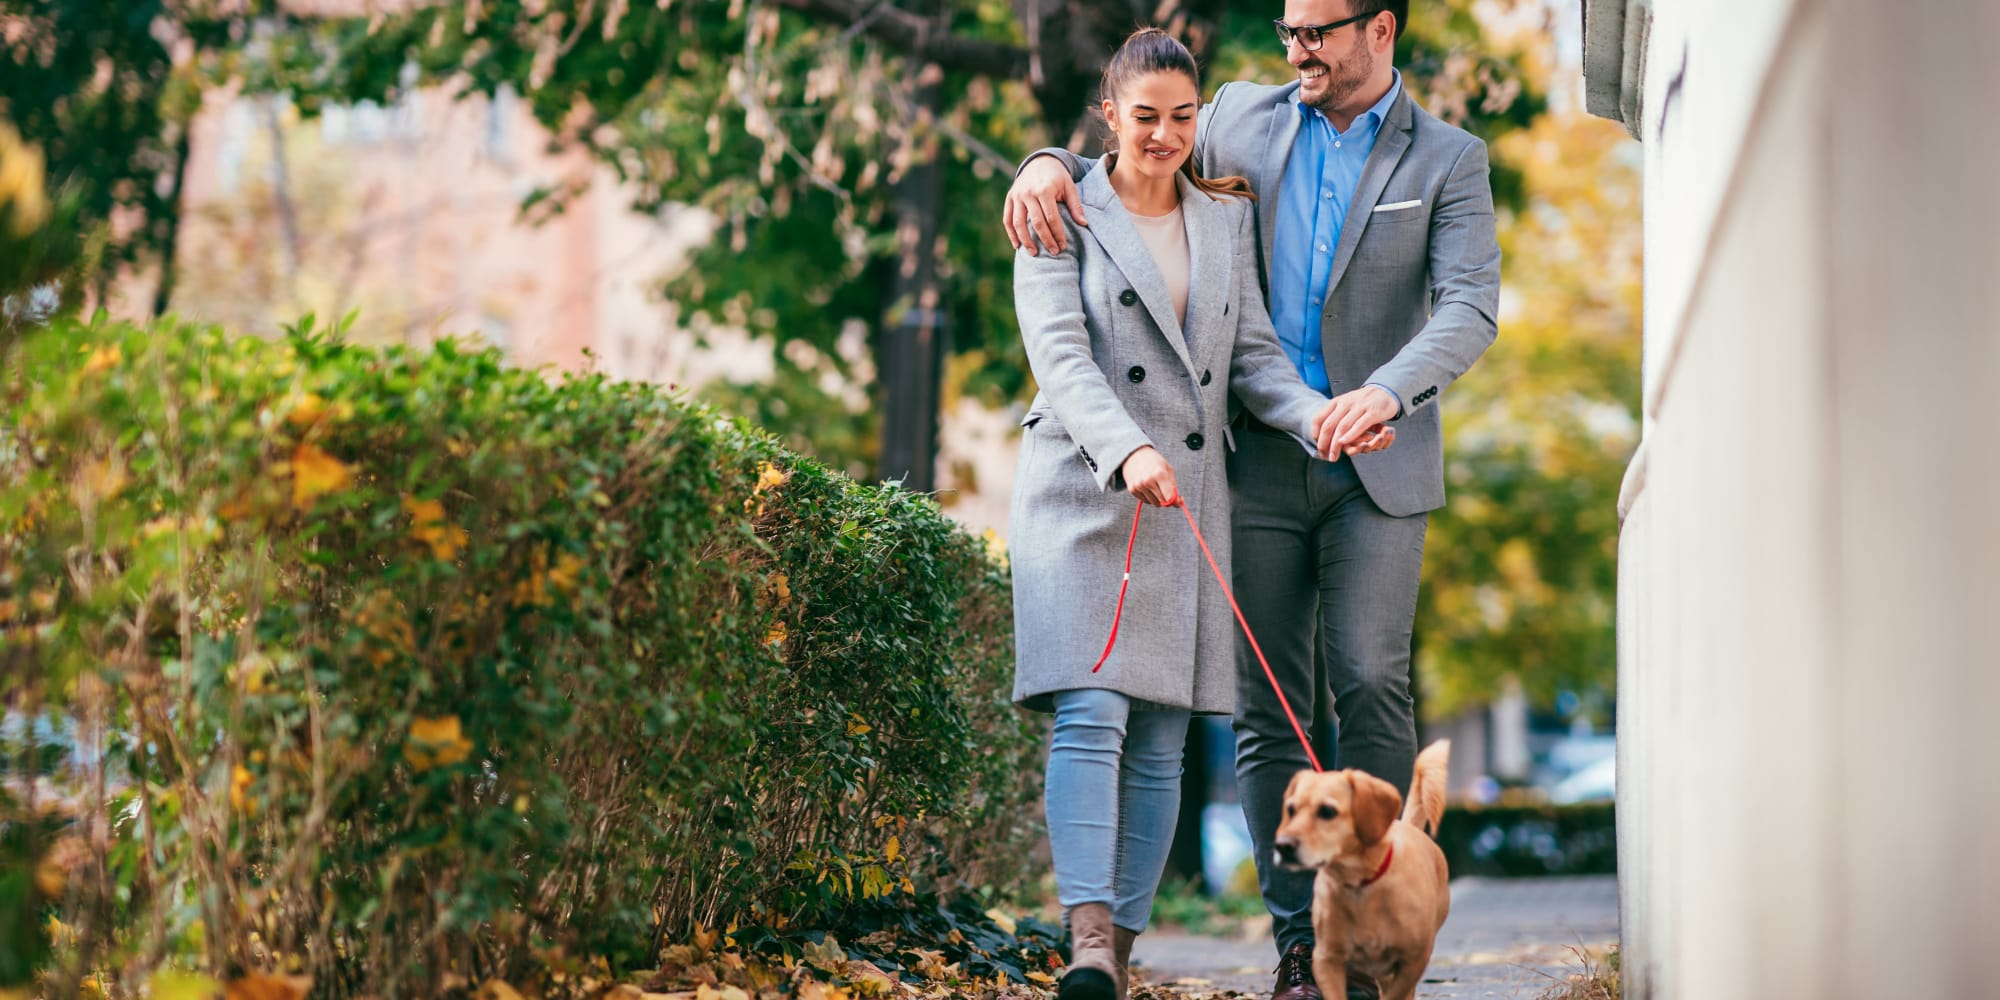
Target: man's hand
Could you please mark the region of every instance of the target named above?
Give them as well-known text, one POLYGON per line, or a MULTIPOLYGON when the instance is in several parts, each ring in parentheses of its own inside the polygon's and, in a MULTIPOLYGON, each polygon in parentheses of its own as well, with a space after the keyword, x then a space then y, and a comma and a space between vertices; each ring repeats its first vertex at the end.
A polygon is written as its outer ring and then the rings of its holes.
POLYGON ((1010 188, 1005 201, 1004 224, 1014 249, 1026 248, 1030 255, 1038 255, 1037 243, 1030 236, 1031 232, 1050 253, 1062 253, 1066 248, 1067 236, 1058 214, 1059 205, 1067 205, 1077 225, 1087 226, 1078 189, 1067 169, 1057 157, 1044 155, 1033 158, 1022 170, 1010 188))
POLYGON ((1329 460, 1336 460, 1341 453, 1352 455, 1382 450, 1394 441, 1394 429, 1386 426, 1386 422, 1397 414, 1399 406, 1389 393, 1376 386, 1365 386, 1334 398, 1314 419, 1314 434, 1319 451, 1329 460))
POLYGON ((1144 502, 1165 507, 1180 503, 1175 477, 1172 468, 1158 451, 1149 445, 1134 451, 1120 467, 1129 493, 1144 502))

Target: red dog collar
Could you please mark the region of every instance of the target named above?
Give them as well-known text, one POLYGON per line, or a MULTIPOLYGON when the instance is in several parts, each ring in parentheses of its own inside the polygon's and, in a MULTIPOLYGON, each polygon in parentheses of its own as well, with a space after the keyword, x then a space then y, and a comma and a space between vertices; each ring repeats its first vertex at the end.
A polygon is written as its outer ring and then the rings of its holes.
POLYGON ((1380 880, 1389 870, 1393 857, 1393 843, 1391 843, 1380 865, 1372 875, 1361 883, 1359 887, 1364 888, 1380 880))

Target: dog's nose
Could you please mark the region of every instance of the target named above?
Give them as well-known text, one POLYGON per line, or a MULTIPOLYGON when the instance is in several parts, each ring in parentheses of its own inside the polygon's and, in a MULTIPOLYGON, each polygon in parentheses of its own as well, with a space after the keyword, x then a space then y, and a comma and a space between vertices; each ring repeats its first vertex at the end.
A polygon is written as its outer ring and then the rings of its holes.
POLYGON ((1282 839, 1275 842, 1274 847, 1274 855, 1276 863, 1283 866, 1297 865, 1297 854, 1298 846, 1295 840, 1282 839))

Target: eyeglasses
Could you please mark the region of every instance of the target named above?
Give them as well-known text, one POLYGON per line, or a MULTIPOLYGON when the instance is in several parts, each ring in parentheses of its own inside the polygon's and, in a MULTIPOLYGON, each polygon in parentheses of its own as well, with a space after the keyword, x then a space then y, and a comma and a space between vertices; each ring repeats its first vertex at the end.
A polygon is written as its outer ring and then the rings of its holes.
POLYGON ((1287 48, 1295 42, 1307 51, 1317 51, 1323 46, 1325 35, 1344 26, 1373 18, 1379 11, 1359 14, 1327 24, 1292 26, 1279 19, 1273 21, 1278 37, 1287 48))

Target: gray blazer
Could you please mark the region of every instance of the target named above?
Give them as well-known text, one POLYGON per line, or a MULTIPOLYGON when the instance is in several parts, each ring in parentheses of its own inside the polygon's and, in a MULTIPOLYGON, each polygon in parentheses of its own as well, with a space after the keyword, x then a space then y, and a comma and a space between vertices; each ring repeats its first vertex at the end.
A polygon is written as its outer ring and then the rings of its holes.
MULTIPOLYGON (((1442 431, 1435 405, 1441 392, 1475 362, 1496 337, 1501 266, 1484 142, 1427 114, 1404 92, 1393 102, 1360 178, 1335 252, 1321 332, 1331 391, 1337 395, 1376 381, 1393 389, 1403 403, 1393 447, 1355 458, 1357 472, 1375 503, 1392 516, 1407 516, 1444 505, 1442 431)), ((1259 287, 1267 280, 1282 179, 1302 120, 1292 101, 1298 82, 1278 87, 1236 81, 1223 85, 1201 110, 1194 156, 1206 177, 1244 176, 1257 193, 1259 287)), ((1058 148, 1037 151, 1059 156, 1079 178, 1094 164, 1058 148)))
POLYGON ((1149 508, 1142 518, 1117 645, 1099 673, 1090 672, 1110 633, 1136 500, 1123 491, 1119 471, 1127 456, 1150 444, 1174 467, 1177 484, 1225 575, 1230 571, 1230 502, 1224 453, 1231 395, 1268 424, 1290 432, 1311 452, 1311 420, 1326 401, 1304 383, 1276 341, 1257 280, 1254 208, 1249 199, 1211 198, 1182 177, 1180 186, 1191 257, 1185 331, 1150 253, 1111 185, 1104 165, 1083 176, 1079 189, 1093 223, 1085 229, 1064 218, 1070 240, 1064 253, 1015 257, 1016 312, 1039 391, 1028 412, 1010 513, 1009 550, 1014 585, 1017 665, 1014 700, 1034 710, 1050 711, 1055 690, 1111 688, 1149 705, 1220 714, 1234 710, 1234 617, 1179 509, 1149 508))

